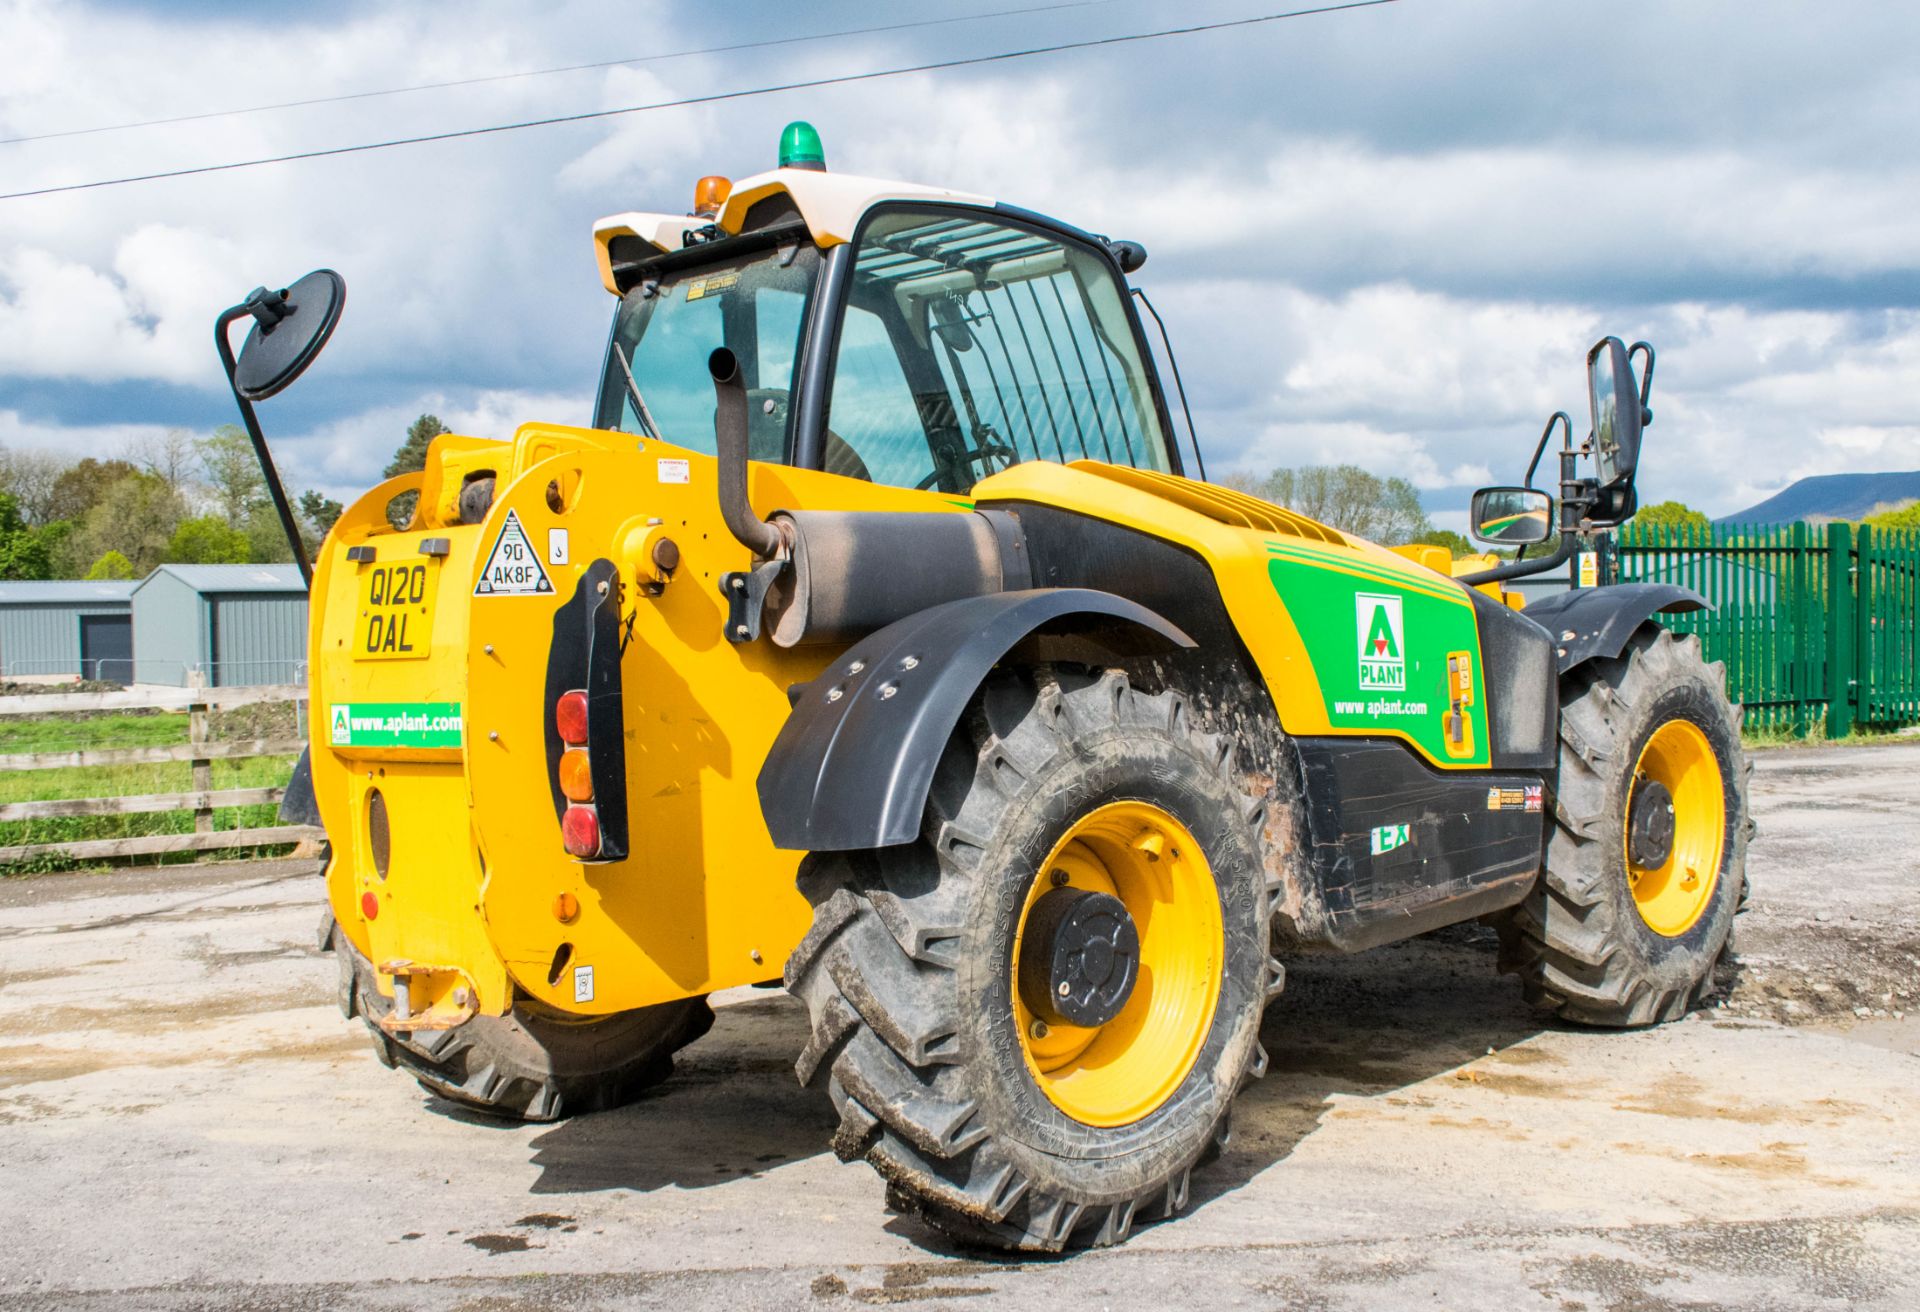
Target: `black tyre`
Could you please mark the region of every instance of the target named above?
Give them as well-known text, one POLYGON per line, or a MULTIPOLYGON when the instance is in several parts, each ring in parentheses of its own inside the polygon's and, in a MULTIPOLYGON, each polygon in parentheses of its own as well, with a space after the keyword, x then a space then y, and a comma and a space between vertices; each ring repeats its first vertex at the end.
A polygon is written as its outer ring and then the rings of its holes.
POLYGON ((1723 668, 1704 663, 1698 641, 1650 625, 1637 632, 1620 659, 1594 662, 1571 673, 1562 688, 1561 747, 1557 794, 1543 877, 1529 898, 1501 923, 1502 968, 1519 973, 1530 1003, 1572 1021, 1614 1028, 1677 1020, 1712 991, 1715 967, 1730 947, 1734 918, 1744 894, 1750 767, 1741 748, 1738 710, 1727 700, 1723 668))
POLYGON ((1256 1036, 1264 1006, 1285 977, 1268 944, 1280 883, 1262 865, 1266 798, 1249 794, 1228 741, 1198 731, 1180 694, 1136 691, 1120 673, 1041 673, 997 678, 983 690, 938 771, 920 843, 868 853, 816 855, 801 877, 816 920, 787 965, 787 987, 808 1006, 812 1036, 795 1068, 803 1084, 824 1084, 841 1118, 833 1146, 843 1160, 867 1159, 889 1183, 888 1201, 963 1239, 1006 1248, 1047 1250, 1123 1241, 1136 1223, 1180 1211, 1194 1165, 1225 1140, 1234 1093, 1266 1067, 1256 1036))
POLYGON ((379 1060, 412 1075, 428 1092, 477 1110, 508 1118, 540 1123, 623 1105, 671 1074, 673 1053, 706 1033, 714 1019, 704 996, 592 1019, 549 1014, 520 1001, 506 1016, 479 1015, 450 1031, 413 1031, 404 1039, 385 1033, 377 1022, 391 1010, 392 1000, 379 993, 369 961, 334 924, 329 941, 340 968, 340 1007, 348 1020, 358 1016, 368 1025, 379 1060))

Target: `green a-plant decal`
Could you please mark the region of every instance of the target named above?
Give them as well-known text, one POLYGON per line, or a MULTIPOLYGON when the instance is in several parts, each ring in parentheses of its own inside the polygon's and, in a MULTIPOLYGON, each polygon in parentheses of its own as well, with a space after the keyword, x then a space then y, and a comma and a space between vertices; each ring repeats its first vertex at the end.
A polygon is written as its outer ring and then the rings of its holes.
POLYGON ((1400 691, 1406 688, 1406 674, 1402 600, 1399 596, 1361 592, 1355 594, 1357 628, 1360 638, 1358 685, 1362 691, 1400 691))

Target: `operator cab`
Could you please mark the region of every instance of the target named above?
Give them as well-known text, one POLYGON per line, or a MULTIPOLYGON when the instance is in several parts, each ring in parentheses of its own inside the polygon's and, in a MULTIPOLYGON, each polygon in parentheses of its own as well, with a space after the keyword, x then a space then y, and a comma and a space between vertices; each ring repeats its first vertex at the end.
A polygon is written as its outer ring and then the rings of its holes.
POLYGON ((1181 472, 1166 408, 1123 275, 1144 257, 1132 243, 1112 243, 981 197, 826 173, 816 137, 797 123, 783 139, 782 168, 733 186, 720 177, 701 180, 693 216, 621 215, 595 225, 604 281, 619 298, 599 393, 596 427, 658 438, 702 452, 715 452, 715 395, 706 365, 712 351, 725 347, 738 361, 747 393, 749 456, 887 485, 965 496, 980 479, 1025 460, 1093 460, 1164 472, 1181 472))

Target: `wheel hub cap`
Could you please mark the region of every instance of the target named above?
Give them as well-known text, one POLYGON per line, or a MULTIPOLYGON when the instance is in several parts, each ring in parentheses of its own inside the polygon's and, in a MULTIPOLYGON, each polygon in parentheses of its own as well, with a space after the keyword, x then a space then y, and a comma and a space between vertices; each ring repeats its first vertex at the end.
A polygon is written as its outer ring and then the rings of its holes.
POLYGON ((1670 790, 1659 779, 1643 778, 1635 786, 1629 809, 1629 850, 1632 863, 1637 866, 1651 868, 1664 865, 1672 849, 1675 828, 1674 807, 1670 790))
POLYGON ((1053 1024, 1068 1023, 1090 1027, 1105 1025, 1117 1016, 1131 995, 1138 975, 1140 947, 1137 929, 1124 904, 1115 895, 1061 886, 1044 894, 1030 911, 1025 933, 1031 937, 1021 959, 1020 988, 1022 999, 1037 1016, 1053 1024))

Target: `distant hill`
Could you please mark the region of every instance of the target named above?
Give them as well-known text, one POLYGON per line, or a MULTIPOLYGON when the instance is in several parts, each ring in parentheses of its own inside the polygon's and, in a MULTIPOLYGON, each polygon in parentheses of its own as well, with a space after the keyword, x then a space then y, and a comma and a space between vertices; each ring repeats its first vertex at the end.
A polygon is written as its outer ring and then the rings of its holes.
POLYGON ((1773 496, 1753 506, 1721 518, 1720 523, 1785 523, 1809 519, 1860 520, 1879 507, 1920 499, 1920 471, 1822 475, 1800 479, 1773 496))

